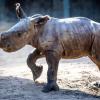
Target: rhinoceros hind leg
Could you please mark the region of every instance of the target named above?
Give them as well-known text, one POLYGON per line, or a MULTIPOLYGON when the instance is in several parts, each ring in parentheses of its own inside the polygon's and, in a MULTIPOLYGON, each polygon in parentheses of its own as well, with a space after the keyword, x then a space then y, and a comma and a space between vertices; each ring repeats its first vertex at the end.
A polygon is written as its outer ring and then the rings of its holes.
MULTIPOLYGON (((100 58, 99 60, 100 57, 96 56, 92 57, 93 56, 88 57, 96 64, 100 71, 100 58)), ((97 81, 90 83, 90 86, 94 88, 100 88, 100 80, 98 81, 97 79, 97 81)))
POLYGON ((98 56, 92 56, 94 57, 90 56, 88 57, 96 64, 100 71, 100 58, 98 54, 98 56))

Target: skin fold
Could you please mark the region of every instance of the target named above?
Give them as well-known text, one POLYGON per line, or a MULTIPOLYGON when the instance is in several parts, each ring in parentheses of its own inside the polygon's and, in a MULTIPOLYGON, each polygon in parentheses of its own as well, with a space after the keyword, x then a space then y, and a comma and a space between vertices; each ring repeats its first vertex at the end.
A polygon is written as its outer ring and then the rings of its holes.
MULTIPOLYGON (((47 78, 47 83, 45 87, 44 85, 43 92, 49 92, 53 90, 55 91, 59 90, 59 87, 56 82, 57 80, 57 74, 59 62, 61 58, 68 59, 77 58, 85 56, 88 56, 98 67, 100 70, 100 48, 99 50, 100 44, 100 23, 98 23, 94 21, 84 17, 77 17, 61 19, 57 18, 51 17, 47 15, 44 16, 40 14, 38 14, 28 17, 26 15, 19 4, 16 4, 16 9, 17 17, 20 18, 20 21, 15 25, 5 32, 1 32, 0 39, 0 48, 7 52, 13 52, 18 50, 22 48, 26 45, 30 45, 35 48, 36 48, 35 51, 28 56, 27 60, 27 64, 30 69, 31 69, 33 76, 34 81, 41 75, 43 68, 42 66, 37 66, 36 63, 37 59, 44 57, 45 57, 48 65, 47 78)), ((96 85, 99 86, 100 86, 100 85, 96 85)))

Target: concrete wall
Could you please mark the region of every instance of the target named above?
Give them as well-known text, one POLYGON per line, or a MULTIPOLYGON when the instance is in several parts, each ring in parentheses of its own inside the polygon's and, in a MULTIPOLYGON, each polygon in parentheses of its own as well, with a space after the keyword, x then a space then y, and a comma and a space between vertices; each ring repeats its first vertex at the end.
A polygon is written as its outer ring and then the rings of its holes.
POLYGON ((13 21, 17 19, 16 17, 15 8, 14 4, 17 2, 20 2, 22 6, 23 10, 24 9, 28 16, 31 15, 38 13, 44 14, 48 14, 55 17, 60 17, 58 18, 63 17, 64 17, 63 6, 63 0, 3 0, 5 1, 1 0, 0 1, 0 13, 2 13, 2 15, 0 15, 0 20, 4 20, 11 21, 11 20, 13 21))
POLYGON ((100 0, 70 0, 70 16, 73 16, 71 17, 76 16, 82 16, 87 17, 100 22, 100 0))
POLYGON ((16 18, 15 8, 14 4, 17 2, 20 2, 23 8, 29 17, 29 15, 32 15, 38 13, 44 14, 48 14, 52 16, 61 18, 66 17, 82 16, 90 18, 97 21, 100 21, 100 0, 0 0, 0 21, 16 21, 17 17, 16 18))

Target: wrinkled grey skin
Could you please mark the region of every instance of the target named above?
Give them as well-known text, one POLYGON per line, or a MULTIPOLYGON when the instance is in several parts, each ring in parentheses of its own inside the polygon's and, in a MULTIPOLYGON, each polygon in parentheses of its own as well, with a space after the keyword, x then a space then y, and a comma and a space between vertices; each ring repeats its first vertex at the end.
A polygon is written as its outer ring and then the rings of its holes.
POLYGON ((25 46, 26 45, 30 45, 36 48, 34 52, 28 56, 27 63, 33 74, 34 81, 35 80, 41 75, 43 67, 42 66, 38 66, 35 64, 37 59, 41 58, 42 57, 46 57, 46 60, 48 65, 47 78, 47 83, 45 87, 44 85, 43 92, 48 92, 54 90, 56 91, 60 89, 59 88, 56 82, 57 80, 57 75, 58 65, 61 58, 71 59, 72 58, 78 58, 84 56, 88 56, 98 67, 100 69, 100 23, 95 22, 87 18, 81 17, 70 18, 62 19, 55 18, 45 15, 47 16, 39 15, 35 15, 31 17, 22 16, 25 15, 22 13, 21 8, 21 7, 16 10, 17 14, 18 17, 19 15, 20 20, 18 23, 7 31, 1 33, 0 43, 0 47, 5 51, 9 52, 13 52, 18 50, 25 46), (20 8, 20 11, 17 10, 19 10, 20 8))

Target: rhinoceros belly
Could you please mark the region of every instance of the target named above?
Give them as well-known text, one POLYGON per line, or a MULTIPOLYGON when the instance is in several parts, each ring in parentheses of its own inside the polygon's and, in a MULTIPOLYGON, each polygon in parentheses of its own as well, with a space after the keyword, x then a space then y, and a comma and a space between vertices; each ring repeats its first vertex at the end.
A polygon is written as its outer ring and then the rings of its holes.
POLYGON ((66 58, 75 58, 88 55, 90 47, 91 47, 91 42, 88 37, 81 37, 81 36, 77 38, 76 39, 77 36, 72 37, 68 36, 70 37, 67 36, 65 40, 65 37, 64 37, 62 42, 64 43, 62 43, 64 51, 63 53, 63 57, 66 58))

